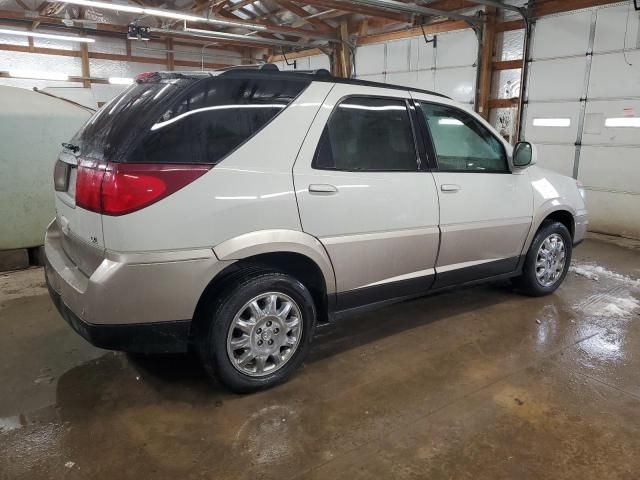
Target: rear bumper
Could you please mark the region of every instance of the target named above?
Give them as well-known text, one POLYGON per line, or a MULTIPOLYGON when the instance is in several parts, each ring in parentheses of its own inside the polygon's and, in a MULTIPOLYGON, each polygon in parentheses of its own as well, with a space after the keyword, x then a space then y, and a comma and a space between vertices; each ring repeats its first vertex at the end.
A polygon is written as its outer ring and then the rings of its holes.
POLYGON ((184 321, 150 323, 136 324, 102 325, 92 324, 84 321, 79 317, 65 304, 60 295, 52 288, 47 275, 47 284, 52 301, 63 318, 73 329, 77 333, 90 343, 97 347, 106 349, 140 353, 166 353, 187 352, 189 343, 190 320, 184 321))
POLYGON ((63 317, 72 328, 91 343, 102 348, 148 353, 155 352, 178 352, 187 350, 190 324, 200 297, 211 280, 225 267, 231 263, 219 261, 211 249, 186 251, 128 254, 108 252, 89 277, 80 270, 65 252, 62 242, 62 234, 56 220, 48 228, 44 245, 46 279, 51 298, 63 317))

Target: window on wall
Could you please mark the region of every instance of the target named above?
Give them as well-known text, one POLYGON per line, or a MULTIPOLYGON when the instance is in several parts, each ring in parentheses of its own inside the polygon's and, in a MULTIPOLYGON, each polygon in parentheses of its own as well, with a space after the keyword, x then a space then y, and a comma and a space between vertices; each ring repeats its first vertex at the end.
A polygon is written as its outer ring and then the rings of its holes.
POLYGON ((408 112, 404 100, 362 97, 351 97, 338 104, 332 113, 323 132, 312 164, 313 168, 322 169, 356 171, 416 171, 418 167, 414 140, 408 112))
POLYGON ((483 125, 470 115, 458 109, 441 105, 422 103, 420 108, 429 127, 437 157, 438 171, 464 171, 494 173, 508 172, 508 164, 505 150, 501 142, 483 125))

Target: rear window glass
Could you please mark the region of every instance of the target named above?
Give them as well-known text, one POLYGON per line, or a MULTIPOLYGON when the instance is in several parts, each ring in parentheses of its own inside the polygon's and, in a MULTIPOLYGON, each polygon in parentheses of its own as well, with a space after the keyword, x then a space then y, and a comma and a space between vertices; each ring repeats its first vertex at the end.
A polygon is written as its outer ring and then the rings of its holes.
POLYGON ((135 84, 100 110, 74 138, 73 143, 79 146, 81 156, 120 162, 161 163, 217 163, 239 146, 254 135, 284 109, 308 85, 308 81, 272 78, 245 78, 209 77, 205 79, 165 79, 158 82, 135 84))
POLYGON ((307 83, 298 81, 230 78, 215 78, 204 81, 196 88, 161 114, 149 128, 149 132, 131 155, 131 161, 157 163, 217 163, 259 131, 294 100, 297 95, 306 87, 307 83))

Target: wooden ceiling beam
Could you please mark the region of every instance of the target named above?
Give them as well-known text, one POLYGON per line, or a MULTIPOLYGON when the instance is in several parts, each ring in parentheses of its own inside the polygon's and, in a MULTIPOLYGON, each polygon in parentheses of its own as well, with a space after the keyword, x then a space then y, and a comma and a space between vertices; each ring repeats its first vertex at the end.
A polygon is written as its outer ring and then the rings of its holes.
POLYGON ((300 18, 300 20, 310 24, 315 28, 320 31, 331 32, 335 31, 334 27, 330 25, 322 20, 317 18, 306 18, 311 14, 298 5, 292 1, 288 0, 271 0, 275 3, 280 6, 289 11, 300 18))
POLYGON ((340 10, 351 13, 356 13, 373 17, 388 19, 400 22, 406 23, 410 21, 410 16, 402 13, 398 13, 354 4, 342 1, 330 0, 297 0, 298 3, 320 7, 340 10))

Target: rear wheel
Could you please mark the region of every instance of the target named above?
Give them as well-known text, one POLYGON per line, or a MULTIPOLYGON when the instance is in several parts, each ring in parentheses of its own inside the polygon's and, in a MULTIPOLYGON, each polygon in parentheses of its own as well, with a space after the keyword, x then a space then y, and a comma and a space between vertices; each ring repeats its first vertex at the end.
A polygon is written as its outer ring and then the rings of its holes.
POLYGON ((268 272, 238 281, 225 290, 206 310, 206 332, 199 345, 200 356, 208 372, 219 380, 232 391, 244 393, 271 387, 286 380, 305 359, 314 330, 316 314, 312 297, 304 285, 291 276, 275 272, 268 272))
POLYGON ((552 293, 558 288, 566 276, 572 255, 572 243, 571 236, 566 226, 558 222, 550 222, 543 224, 537 232, 526 256, 522 275, 513 280, 514 286, 523 293, 533 296, 540 296, 552 293))

